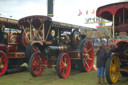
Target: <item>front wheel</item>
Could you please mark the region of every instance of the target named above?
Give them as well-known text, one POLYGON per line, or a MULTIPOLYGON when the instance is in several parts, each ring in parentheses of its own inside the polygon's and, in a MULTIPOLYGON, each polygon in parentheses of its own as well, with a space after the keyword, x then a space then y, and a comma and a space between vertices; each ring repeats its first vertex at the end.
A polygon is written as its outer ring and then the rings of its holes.
POLYGON ((37 52, 36 52, 33 54, 32 55, 29 61, 29 71, 33 77, 40 76, 43 72, 45 67, 42 65, 45 63, 45 59, 43 55, 41 53, 37 52))
POLYGON ((29 60, 32 54, 35 52, 39 51, 38 47, 34 46, 29 43, 28 42, 25 52, 25 57, 26 55, 25 61, 28 65, 29 61, 29 60))
POLYGON ((71 68, 71 62, 68 54, 66 53, 61 53, 58 57, 57 61, 57 65, 55 66, 57 66, 56 71, 57 69, 57 73, 60 78, 67 78, 69 76, 71 68))
POLYGON ((112 54, 114 55, 110 55, 112 56, 107 60, 106 65, 106 77, 107 81, 109 84, 113 84, 117 82, 119 77, 119 71, 115 70, 118 68, 120 68, 120 64, 119 59, 117 54, 112 54))
POLYGON ((8 59, 5 53, 1 51, 0 52, 0 76, 4 75, 7 70, 8 66, 8 59))

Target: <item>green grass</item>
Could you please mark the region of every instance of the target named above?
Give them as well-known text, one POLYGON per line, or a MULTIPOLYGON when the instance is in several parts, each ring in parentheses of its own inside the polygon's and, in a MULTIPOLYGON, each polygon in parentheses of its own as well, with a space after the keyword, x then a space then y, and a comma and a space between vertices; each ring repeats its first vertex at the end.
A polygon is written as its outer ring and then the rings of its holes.
MULTIPOLYGON (((32 77, 28 71, 27 71, 16 73, 5 75, 0 77, 0 85, 100 85, 98 84, 97 83, 97 71, 95 70, 96 71, 86 72, 79 72, 79 70, 71 70, 71 72, 68 78, 66 79, 60 79, 57 74, 55 69, 53 68, 51 69, 45 69, 42 75, 43 76, 37 77, 32 77)), ((119 80, 116 84, 112 84, 115 85, 128 85, 128 77, 126 78, 125 78, 120 75, 119 80)), ((94 61, 95 59, 94 64, 96 64, 96 55, 94 58, 94 61)), ((27 65, 25 64, 24 64, 25 66, 27 65)), ((110 84, 105 84, 108 85, 110 84)))
MULTIPOLYGON (((97 80, 96 75, 97 75, 97 71, 85 72, 80 72, 77 70, 72 70, 68 78, 66 79, 62 79, 58 78, 56 71, 53 67, 52 69, 45 69, 44 74, 43 72, 42 76, 38 77, 32 77, 28 71, 16 73, 5 75, 0 77, 0 85, 99 85, 95 83, 98 81, 97 80)), ((113 85, 127 85, 127 82, 128 84, 127 78, 122 78, 124 77, 120 76, 119 82, 113 85)))

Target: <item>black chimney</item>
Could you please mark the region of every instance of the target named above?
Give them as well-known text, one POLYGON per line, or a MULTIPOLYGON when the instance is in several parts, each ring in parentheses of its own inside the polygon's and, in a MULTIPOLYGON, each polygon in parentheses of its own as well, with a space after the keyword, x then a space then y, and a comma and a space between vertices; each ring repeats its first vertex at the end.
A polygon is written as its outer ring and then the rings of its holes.
POLYGON ((53 17, 54 16, 53 13, 53 0, 48 0, 47 11, 47 16, 53 17))

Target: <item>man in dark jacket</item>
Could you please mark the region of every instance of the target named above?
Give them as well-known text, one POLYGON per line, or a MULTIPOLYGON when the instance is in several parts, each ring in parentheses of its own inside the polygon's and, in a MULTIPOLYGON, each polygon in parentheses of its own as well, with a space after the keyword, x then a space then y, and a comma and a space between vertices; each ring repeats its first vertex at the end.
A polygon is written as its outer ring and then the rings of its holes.
POLYGON ((97 75, 98 83, 101 84, 99 83, 103 84, 105 83, 104 80, 104 70, 106 62, 106 52, 104 48, 104 45, 101 45, 99 49, 96 54, 97 56, 97 66, 98 70, 97 75))
POLYGON ((117 49, 115 45, 110 45, 110 50, 107 56, 107 58, 110 58, 111 54, 114 53, 118 53, 119 52, 118 47, 117 49))

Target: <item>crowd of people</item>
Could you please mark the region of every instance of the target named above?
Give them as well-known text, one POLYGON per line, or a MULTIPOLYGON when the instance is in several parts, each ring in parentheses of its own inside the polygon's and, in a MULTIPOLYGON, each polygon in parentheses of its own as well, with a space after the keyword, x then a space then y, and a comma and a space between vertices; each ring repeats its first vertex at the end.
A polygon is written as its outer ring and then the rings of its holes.
POLYGON ((106 84, 105 80, 104 79, 104 71, 107 59, 110 57, 113 52, 118 52, 118 49, 114 46, 116 45, 111 45, 110 48, 109 52, 106 52, 104 44, 101 44, 99 47, 99 48, 96 54, 97 57, 96 62, 97 60, 96 65, 98 70, 97 75, 97 80, 98 82, 96 83, 101 84, 106 84))

